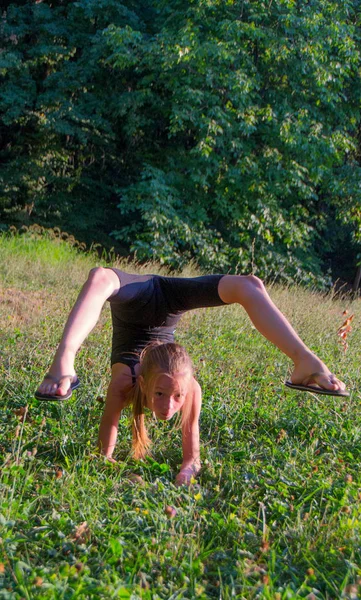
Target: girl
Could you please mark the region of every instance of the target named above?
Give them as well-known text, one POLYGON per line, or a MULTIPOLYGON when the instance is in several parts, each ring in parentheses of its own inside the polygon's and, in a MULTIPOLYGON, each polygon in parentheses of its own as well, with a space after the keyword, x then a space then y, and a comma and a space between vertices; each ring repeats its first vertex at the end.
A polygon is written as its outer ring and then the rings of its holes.
POLYGON ((134 427, 139 439, 133 443, 136 455, 144 456, 149 443, 144 432, 143 408, 148 405, 160 419, 169 419, 184 406, 189 417, 183 419, 183 464, 176 481, 186 483, 200 469, 198 421, 201 403, 201 389, 193 377, 190 359, 184 350, 173 344, 176 325, 184 312, 197 308, 238 303, 244 307, 256 328, 292 360, 294 367, 290 381, 286 382, 289 387, 334 395, 348 395, 344 384, 333 375, 322 361, 308 349, 269 297, 261 281, 256 276, 210 275, 193 278, 166 277, 155 275, 131 275, 117 269, 99 267, 92 270, 68 318, 61 341, 49 371, 35 394, 38 400, 66 400, 79 384, 74 368, 75 354, 96 323, 105 300, 110 302, 113 327, 112 354, 112 374, 99 433, 99 449, 110 460, 116 443, 119 416, 124 407, 131 401, 135 410, 134 427), (153 348, 143 354, 140 367, 139 354, 152 342, 167 344, 163 350, 153 348))
POLYGON ((139 378, 126 395, 127 401, 133 408, 133 451, 135 458, 144 458, 148 452, 151 443, 148 437, 144 421, 144 409, 149 408, 158 419, 168 420, 181 410, 182 440, 183 459, 181 470, 176 479, 177 484, 189 483, 191 477, 197 474, 200 468, 199 433, 199 420, 201 405, 201 389, 193 375, 193 366, 190 358, 183 346, 173 343, 159 343, 155 342, 145 347, 140 356, 139 378))

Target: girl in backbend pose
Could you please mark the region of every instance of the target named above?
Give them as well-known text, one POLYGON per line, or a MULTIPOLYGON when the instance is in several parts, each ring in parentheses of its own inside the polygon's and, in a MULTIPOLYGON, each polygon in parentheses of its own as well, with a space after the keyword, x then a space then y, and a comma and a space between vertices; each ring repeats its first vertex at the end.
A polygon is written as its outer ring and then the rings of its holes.
POLYGON ((288 387, 333 395, 348 395, 342 382, 333 375, 320 359, 308 349, 269 297, 261 281, 256 276, 210 275, 193 278, 166 277, 155 275, 132 275, 114 268, 99 267, 91 270, 66 324, 62 338, 49 371, 35 394, 36 398, 42 400, 66 400, 79 384, 74 368, 74 361, 77 350, 95 325, 105 300, 110 302, 113 327, 112 354, 112 373, 99 432, 99 447, 101 452, 111 460, 117 437, 118 422, 122 409, 130 403, 133 405, 133 449, 136 457, 144 457, 150 444, 144 424, 144 408, 150 408, 158 419, 167 420, 180 410, 182 417, 182 435, 183 461, 177 483, 188 483, 192 475, 196 475, 200 468, 199 451, 199 417, 201 405, 201 390, 193 375, 192 363, 186 351, 174 342, 175 327, 183 313, 192 309, 237 303, 243 306, 258 331, 273 343, 293 361, 294 367, 288 387))

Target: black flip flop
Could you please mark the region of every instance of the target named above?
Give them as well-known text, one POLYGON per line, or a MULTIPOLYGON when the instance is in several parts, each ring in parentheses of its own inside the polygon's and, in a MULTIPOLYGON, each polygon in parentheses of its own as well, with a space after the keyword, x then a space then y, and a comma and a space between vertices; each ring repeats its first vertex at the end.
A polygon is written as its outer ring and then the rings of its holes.
MULTIPOLYGON (((68 391, 65 395, 58 395, 42 394, 35 390, 34 396, 37 400, 44 401, 61 401, 68 400, 72 396, 72 392, 80 386, 80 381, 77 377, 74 382, 72 382, 70 387, 68 391)), ((69 375, 62 376, 61 378, 57 379, 52 376, 48 374, 44 379, 52 379, 55 383, 59 384, 60 380, 67 377, 71 378, 74 375, 69 376, 69 375)))
POLYGON ((347 397, 351 394, 346 390, 327 390, 323 388, 317 386, 309 385, 298 384, 294 384, 290 381, 285 381, 285 385, 290 388, 296 390, 309 392, 324 395, 334 396, 347 397))

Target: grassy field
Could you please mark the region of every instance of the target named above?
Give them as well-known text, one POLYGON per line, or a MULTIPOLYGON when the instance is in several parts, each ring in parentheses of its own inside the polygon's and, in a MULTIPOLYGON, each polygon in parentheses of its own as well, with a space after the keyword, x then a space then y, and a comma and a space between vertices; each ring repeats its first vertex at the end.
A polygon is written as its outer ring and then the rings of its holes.
MULTIPOLYGON (((149 423, 153 443, 153 459, 137 463, 130 458, 130 414, 122 416, 115 466, 102 460, 94 450, 109 373, 109 355, 111 328, 109 307, 105 307, 98 325, 79 352, 76 368, 83 385, 68 403, 38 403, 32 396, 49 364, 69 310, 89 269, 101 262, 93 255, 80 254, 66 242, 28 236, 0 237, 0 336, 1 412, 0 435, 0 599, 147 599, 238 599, 361 598, 360 528, 361 524, 361 480, 359 464, 361 449, 360 364, 360 302, 341 301, 297 288, 271 288, 271 295, 305 340, 347 384, 352 396, 346 400, 289 391, 282 385, 290 369, 289 361, 259 335, 239 306, 202 310, 186 314, 178 331, 178 340, 190 350, 204 394, 201 427, 203 469, 197 483, 188 489, 177 489, 173 483, 181 460, 180 433, 172 423, 149 423), (345 310, 355 314, 347 352, 343 352, 337 334, 345 310)), ((156 272, 157 266, 150 265, 142 270, 156 272)), ((130 272, 139 267, 122 264, 130 272)))

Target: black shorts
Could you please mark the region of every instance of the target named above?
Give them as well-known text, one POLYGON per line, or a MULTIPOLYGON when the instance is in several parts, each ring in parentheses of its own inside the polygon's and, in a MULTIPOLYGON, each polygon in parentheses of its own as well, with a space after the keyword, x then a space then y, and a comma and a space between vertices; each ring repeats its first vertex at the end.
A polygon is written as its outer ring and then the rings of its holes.
POLYGON ((198 308, 221 306, 226 305, 220 298, 218 292, 218 286, 220 279, 225 275, 209 275, 192 278, 166 277, 155 275, 131 275, 113 267, 120 281, 120 290, 108 299, 111 307, 113 330, 111 364, 122 363, 132 366, 139 362, 139 354, 151 341, 173 342, 176 326, 184 312, 198 308))

